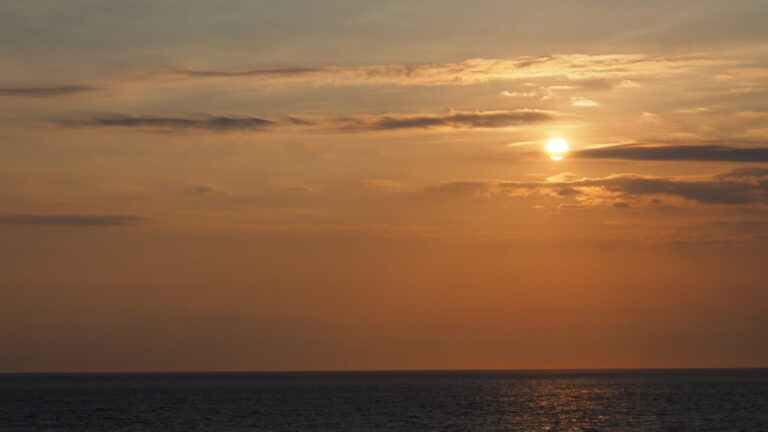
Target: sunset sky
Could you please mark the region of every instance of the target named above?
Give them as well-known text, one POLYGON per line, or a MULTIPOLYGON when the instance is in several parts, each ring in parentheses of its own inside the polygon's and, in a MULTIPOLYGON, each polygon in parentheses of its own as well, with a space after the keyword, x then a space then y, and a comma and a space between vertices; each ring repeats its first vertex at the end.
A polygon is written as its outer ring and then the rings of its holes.
POLYGON ((31 0, 0 2, 0 371, 124 371, 704 367, 768 367, 768 2, 761 0, 582 0, 387 0, 170 0, 156 1, 31 0), (571 146, 563 160, 553 161, 543 149, 551 138, 564 138, 571 146))

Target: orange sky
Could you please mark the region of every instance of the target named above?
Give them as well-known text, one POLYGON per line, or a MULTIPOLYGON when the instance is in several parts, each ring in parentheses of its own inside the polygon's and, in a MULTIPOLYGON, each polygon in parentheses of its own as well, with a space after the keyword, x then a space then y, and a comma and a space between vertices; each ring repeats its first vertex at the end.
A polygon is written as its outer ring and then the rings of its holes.
POLYGON ((767 366, 768 284, 768 37, 763 20, 768 8, 761 0, 666 2, 483 1, 470 7, 453 0, 410 2, 299 1, 137 2, 113 4, 86 0, 69 2, 44 1, 0 6, 0 189, 0 371, 288 370, 323 369, 728 367, 767 366), (561 161, 551 161, 542 149, 553 136, 568 140, 572 151, 561 161))

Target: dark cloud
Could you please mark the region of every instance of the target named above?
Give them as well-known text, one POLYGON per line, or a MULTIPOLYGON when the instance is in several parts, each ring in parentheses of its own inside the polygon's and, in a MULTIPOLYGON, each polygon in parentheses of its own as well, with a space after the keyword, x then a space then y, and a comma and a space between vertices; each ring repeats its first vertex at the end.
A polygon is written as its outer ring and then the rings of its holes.
POLYGON ((370 131, 386 131, 412 129, 448 128, 461 129, 484 128, 496 128, 545 122, 553 119, 552 115, 546 112, 527 110, 513 110, 507 111, 453 112, 443 116, 429 115, 397 116, 385 116, 369 121, 364 121, 357 119, 343 119, 347 124, 339 129, 349 132, 370 131))
POLYGON ((758 220, 732 220, 728 221, 713 221, 709 224, 720 229, 725 229, 730 231, 748 234, 763 233, 768 233, 768 221, 758 220))
POLYGON ((659 161, 706 161, 739 162, 768 162, 768 148, 753 148, 735 147, 723 145, 666 145, 638 143, 595 148, 572 152, 574 157, 598 159, 613 159, 659 161))
POLYGON ((628 176, 619 176, 617 177, 594 180, 584 180, 575 183, 572 187, 596 187, 625 196, 664 195, 676 196, 697 202, 713 204, 745 204, 764 200, 768 191, 749 183, 725 181, 680 181, 671 179, 628 176))
POLYGON ((580 193, 579 192, 576 188, 570 187, 563 187, 556 189, 556 194, 559 196, 563 196, 563 197, 572 195, 576 195, 580 193))
POLYGON ((64 226, 96 227, 123 226, 132 225, 147 221, 147 218, 130 215, 82 215, 76 214, 54 215, 44 215, 19 214, 0 216, 0 224, 39 225, 64 226))
POLYGON ((768 198, 768 188, 763 185, 745 182, 720 180, 690 181, 629 175, 620 175, 603 178, 574 180, 567 182, 558 182, 526 183, 522 185, 508 182, 499 184, 502 188, 512 189, 522 186, 529 188, 542 188, 558 192, 565 188, 575 189, 582 195, 593 193, 590 189, 595 189, 601 192, 628 198, 644 196, 661 195, 675 196, 697 202, 711 204, 746 204, 764 201, 768 198))
POLYGON ((304 126, 310 126, 315 124, 315 123, 305 119, 294 117, 289 116, 284 118, 284 121, 291 124, 295 125, 304 126))
POLYGON ((71 127, 115 127, 183 130, 236 131, 265 131, 280 127, 307 128, 323 132, 342 132, 346 133, 361 132, 393 131, 411 129, 451 128, 455 129, 496 128, 545 122, 554 118, 550 113, 531 110, 509 110, 507 111, 486 111, 470 112, 454 111, 444 115, 429 115, 425 114, 321 118, 315 121, 289 116, 276 120, 253 117, 233 117, 212 115, 197 117, 107 116, 88 119, 63 121, 61 125, 71 127))
POLYGON ((0 96, 23 97, 31 97, 38 98, 51 97, 75 94, 97 90, 97 88, 85 86, 57 86, 55 87, 0 87, 0 96))
POLYGON ((191 193, 195 195, 225 195, 229 193, 227 191, 216 186, 206 185, 199 185, 194 187, 191 193))
POLYGON ((217 187, 206 185, 200 185, 196 187, 195 187, 193 191, 193 193, 199 195, 220 194, 224 194, 225 192, 217 187))
POLYGON ((89 119, 63 122, 64 126, 85 127, 108 127, 182 129, 198 129, 218 131, 249 130, 262 130, 278 125, 276 121, 269 120, 256 117, 242 117, 210 116, 197 118, 175 117, 139 117, 119 116, 117 117, 104 117, 89 119))
POLYGON ((768 172, 749 170, 743 171, 735 170, 728 173, 716 175, 708 180, 690 180, 632 175, 617 175, 600 178, 587 178, 559 181, 487 182, 465 181, 449 182, 430 187, 428 191, 448 193, 483 195, 497 194, 520 195, 542 194, 557 197, 571 197, 580 202, 585 203, 595 199, 612 200, 615 208, 628 208, 631 201, 643 197, 652 197, 652 202, 656 204, 662 203, 656 196, 671 196, 706 204, 738 205, 762 203, 768 202, 768 172), (744 177, 744 172, 751 175, 744 177))
POLYGON ((259 76, 294 76, 317 73, 323 71, 323 68, 297 67, 291 68, 263 68, 237 71, 215 70, 178 70, 171 72, 174 74, 195 77, 236 77, 259 76))
POLYGON ((590 79, 573 80, 568 83, 579 89, 584 90, 596 91, 601 90, 609 90, 621 84, 615 80, 608 79, 602 78, 594 78, 590 79))

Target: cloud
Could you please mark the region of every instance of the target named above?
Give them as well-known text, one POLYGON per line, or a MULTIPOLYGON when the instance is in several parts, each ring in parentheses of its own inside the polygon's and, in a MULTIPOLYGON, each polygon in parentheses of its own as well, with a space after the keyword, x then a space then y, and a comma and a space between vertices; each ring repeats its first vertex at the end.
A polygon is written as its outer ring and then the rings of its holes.
POLYGON ((150 72, 150 76, 161 78, 246 80, 250 83, 261 81, 308 81, 327 84, 387 84, 410 85, 466 85, 501 80, 561 77, 572 80, 582 80, 584 88, 602 86, 628 88, 637 86, 635 79, 648 76, 652 77, 687 72, 693 69, 718 63, 712 59, 687 57, 671 58, 652 57, 641 55, 599 55, 570 54, 538 57, 494 58, 467 59, 461 62, 395 65, 264 68, 237 70, 193 70, 185 69, 150 72))
POLYGON ((439 184, 428 188, 428 192, 434 192, 452 194, 478 194, 485 195, 491 193, 492 185, 487 182, 481 181, 452 181, 439 184))
POLYGON ((531 110, 510 110, 506 111, 453 111, 446 115, 415 115, 381 116, 369 121, 362 121, 358 119, 347 120, 347 125, 342 126, 341 130, 350 132, 369 131, 387 131, 409 129, 428 129, 439 128, 462 129, 487 128, 498 128, 545 122, 553 119, 552 114, 543 111, 531 110))
POLYGON ((0 87, 0 96, 21 97, 39 98, 52 97, 76 94, 98 90, 98 88, 86 86, 76 86, 73 85, 69 86, 41 87, 0 87))
POLYGON ((210 186, 202 185, 195 188, 195 193, 200 194, 205 194, 212 193, 216 192, 216 189, 210 186))
POLYGON ((502 96, 509 97, 535 98, 537 98, 541 96, 541 95, 538 91, 520 92, 513 92, 507 91, 505 90, 500 93, 502 96))
POLYGON ((170 73, 175 74, 193 77, 246 77, 250 76, 254 77, 263 76, 291 76, 304 75, 321 72, 325 69, 321 68, 294 67, 292 68, 263 68, 237 71, 217 70, 177 70, 170 73))
POLYGON ((537 189, 555 193, 562 196, 561 190, 575 190, 576 193, 571 192, 567 195, 578 195, 582 197, 616 197, 629 199, 645 196, 655 196, 662 195, 673 196, 696 202, 710 204, 727 204, 731 205, 764 202, 768 197, 768 184, 764 185, 738 181, 732 181, 716 178, 712 180, 698 181, 687 181, 674 179, 631 175, 617 175, 601 178, 588 178, 566 182, 538 183, 521 183, 509 182, 501 183, 497 186, 512 193, 516 189, 537 189))
POLYGON ((99 117, 88 119, 63 121, 60 125, 68 127, 86 127, 107 128, 111 127, 168 130, 204 130, 218 132, 243 131, 268 131, 279 128, 297 128, 310 131, 345 133, 387 131, 422 129, 457 129, 498 128, 539 123, 554 120, 554 115, 550 112, 526 109, 499 111, 451 111, 445 115, 425 114, 394 114, 371 116, 322 117, 312 121, 294 117, 273 120, 255 117, 235 117, 211 115, 199 117, 180 117, 120 116, 99 117))
POLYGON ((635 81, 629 80, 623 80, 616 84, 612 87, 618 89, 628 89, 639 88, 643 85, 635 81))
POLYGON ((600 105, 599 103, 593 100, 592 100, 577 96, 575 96, 571 98, 571 103, 573 106, 580 107, 599 107, 600 105))
POLYGON ((732 162, 768 162, 768 148, 755 148, 735 147, 723 145, 670 145, 643 143, 633 143, 588 149, 572 152, 572 157, 599 159, 611 159, 657 161, 691 161, 732 162))
POLYGON ((705 204, 734 205, 759 204, 768 202, 768 172, 753 168, 748 170, 735 170, 727 173, 715 175, 706 180, 691 180, 623 174, 594 178, 584 178, 565 180, 552 179, 545 181, 504 181, 500 182, 462 181, 447 182, 427 188, 427 192, 435 192, 451 194, 469 194, 477 196, 505 195, 510 196, 522 196, 541 195, 559 198, 568 198, 581 205, 612 205, 617 208, 629 208, 631 202, 643 198, 650 198, 652 203, 659 203, 657 196, 674 197, 689 201, 705 204))
POLYGON ((661 117, 657 114, 649 112, 642 112, 638 120, 641 123, 645 123, 658 126, 663 124, 664 122, 661 117))
POLYGON ((675 111, 675 112, 683 114, 698 114, 707 113, 712 111, 712 109, 708 107, 692 107, 694 108, 679 109, 675 111))
POLYGON ((269 128, 278 123, 274 121, 255 117, 232 117, 222 116, 190 117, 147 117, 118 116, 114 117, 102 117, 90 119, 66 121, 61 124, 65 126, 80 127, 108 127, 141 128, 182 129, 199 129, 217 131, 252 130, 261 130, 269 128))
POLYGON ((562 82, 563 76, 555 76, 538 79, 533 82, 524 83, 524 91, 513 91, 505 90, 500 92, 500 96, 516 98, 533 98, 545 101, 564 99, 569 99, 572 106, 581 107, 598 107, 602 105, 598 102, 580 95, 571 94, 576 91, 585 91, 589 92, 628 89, 642 87, 637 82, 630 80, 625 80, 606 78, 566 79, 567 85, 562 84, 554 85, 546 83, 552 79, 562 82))
POLYGON ((227 191, 223 189, 216 186, 206 185, 199 185, 194 187, 191 193, 195 195, 211 195, 209 196, 218 195, 226 195, 227 191))
POLYGON ((719 174, 715 177, 721 179, 731 179, 750 180, 748 179, 757 180, 761 180, 764 178, 768 178, 768 168, 749 167, 747 168, 741 168, 735 169, 727 173, 719 174))
POLYGON ((0 224, 35 225, 64 226, 95 227, 124 226, 132 225, 147 221, 147 218, 130 215, 82 215, 80 214, 46 215, 18 214, 0 216, 0 224))

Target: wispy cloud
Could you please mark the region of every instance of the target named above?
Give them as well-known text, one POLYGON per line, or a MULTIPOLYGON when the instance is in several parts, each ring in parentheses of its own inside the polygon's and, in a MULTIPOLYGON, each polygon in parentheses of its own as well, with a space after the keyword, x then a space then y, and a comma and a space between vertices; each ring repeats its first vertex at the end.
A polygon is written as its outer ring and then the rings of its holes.
POLYGON ((574 80, 583 80, 584 86, 588 86, 592 80, 600 85, 607 85, 605 79, 618 80, 629 86, 635 85, 633 78, 682 73, 698 67, 708 66, 717 62, 711 59, 690 57, 666 58, 638 55, 599 55, 570 54, 539 57, 520 57, 509 59, 470 59, 459 62, 400 65, 263 68, 237 70, 193 70, 185 69, 150 72, 149 76, 194 79, 244 79, 253 82, 258 80, 273 81, 311 81, 330 84, 391 84, 414 85, 466 85, 490 81, 556 77, 563 77, 574 80))
POLYGON ((718 174, 715 178, 724 179, 738 179, 741 181, 759 181, 768 179, 768 168, 752 167, 745 168, 738 168, 726 173, 718 174))
POLYGON ((246 131, 268 131, 280 128, 289 128, 326 133, 351 133, 408 130, 497 128, 534 124, 554 120, 555 116, 551 112, 527 109, 488 111, 450 111, 446 114, 395 114, 372 116, 336 116, 315 118, 311 120, 295 117, 285 117, 278 119, 268 119, 256 117, 237 117, 212 115, 195 117, 110 116, 64 121, 59 124, 66 127, 120 128, 135 128, 153 130, 203 130, 217 132, 246 131))
POLYGON ((138 216, 113 214, 107 215, 62 214, 34 215, 36 214, 16 214, 14 215, 4 215, 0 216, 0 224, 37 225, 64 226, 93 227, 108 227, 132 225, 147 221, 147 218, 138 216))
POLYGON ((291 68, 267 68, 227 71, 229 70, 177 70, 170 73, 174 74, 193 77, 245 77, 294 76, 307 75, 324 71, 326 69, 320 68, 296 67, 291 68))
POLYGON ((67 120, 61 125, 73 127, 108 127, 141 128, 182 129, 201 129, 217 131, 250 130, 263 130, 277 125, 276 121, 255 117, 239 117, 217 116, 193 117, 160 117, 138 116, 116 116, 112 117, 103 117, 81 120, 67 120))
POLYGON ((573 106, 580 107, 599 107, 600 105, 599 103, 593 100, 587 99, 583 97, 575 96, 571 98, 571 103, 573 106))
POLYGON ((69 86, 41 87, 0 87, 0 96, 18 97, 39 98, 52 97, 77 94, 87 92, 98 90, 98 88, 86 86, 79 86, 71 85, 69 86))
POLYGON ((410 129, 432 129, 437 128, 460 129, 489 128, 498 128, 539 123, 553 120, 554 116, 550 113, 543 111, 522 109, 520 110, 490 111, 453 111, 445 115, 398 115, 374 117, 370 119, 360 118, 347 118, 343 120, 346 124, 341 126, 339 130, 352 132, 371 131, 386 131, 410 129))
POLYGON ((446 194, 469 194, 479 196, 504 195, 517 196, 544 195, 554 197, 573 199, 580 204, 599 204, 622 202, 618 208, 629 208, 629 203, 640 198, 664 196, 673 197, 704 204, 738 205, 762 203, 768 202, 768 170, 752 169, 746 170, 738 170, 716 175, 704 180, 692 180, 623 174, 597 178, 553 179, 546 181, 504 181, 496 182, 474 181, 461 181, 447 182, 428 188, 427 192, 446 194))
POLYGON ((587 149, 573 152, 573 157, 600 159, 612 159, 658 161, 696 161, 749 162, 768 162, 768 147, 738 147, 723 145, 683 145, 648 143, 634 143, 587 149))

